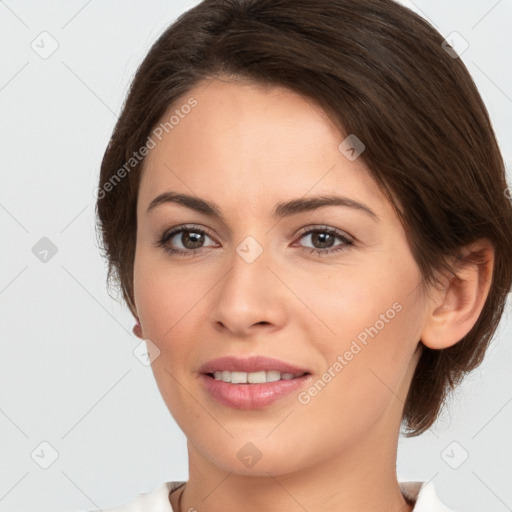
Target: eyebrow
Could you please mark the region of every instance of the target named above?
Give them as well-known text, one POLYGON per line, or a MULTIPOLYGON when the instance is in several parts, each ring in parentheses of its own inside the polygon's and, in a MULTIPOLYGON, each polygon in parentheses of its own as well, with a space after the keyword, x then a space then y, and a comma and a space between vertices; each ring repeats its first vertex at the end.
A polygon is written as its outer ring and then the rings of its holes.
MULTIPOLYGON (((333 194, 300 198, 278 203, 275 207, 272 213, 272 218, 282 218, 287 217, 305 212, 312 211, 322 207, 335 206, 347 207, 359 210, 366 213, 376 221, 380 219, 369 207, 353 199, 333 194)), ((146 211, 148 213, 163 204, 170 203, 176 203, 210 217, 219 219, 225 223, 225 219, 220 208, 216 204, 194 196, 173 192, 164 192, 153 199, 149 205, 146 211)))

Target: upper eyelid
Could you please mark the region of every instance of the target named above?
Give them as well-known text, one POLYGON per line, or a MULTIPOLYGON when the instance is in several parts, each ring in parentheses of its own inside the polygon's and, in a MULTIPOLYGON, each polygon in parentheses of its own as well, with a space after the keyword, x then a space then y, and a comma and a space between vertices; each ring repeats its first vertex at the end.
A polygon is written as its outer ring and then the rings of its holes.
POLYGON ((209 229, 203 226, 195 225, 184 225, 180 226, 177 226, 164 231, 163 234, 165 237, 169 237, 174 236, 179 233, 184 231, 188 231, 193 232, 194 230, 203 232, 211 238, 214 239, 215 237, 211 233, 209 229))
POLYGON ((343 230, 326 225, 320 225, 316 224, 316 225, 307 226, 303 228, 301 228, 297 234, 297 236, 301 236, 316 231, 327 231, 332 232, 340 236, 343 236, 352 240, 356 240, 353 236, 343 230))

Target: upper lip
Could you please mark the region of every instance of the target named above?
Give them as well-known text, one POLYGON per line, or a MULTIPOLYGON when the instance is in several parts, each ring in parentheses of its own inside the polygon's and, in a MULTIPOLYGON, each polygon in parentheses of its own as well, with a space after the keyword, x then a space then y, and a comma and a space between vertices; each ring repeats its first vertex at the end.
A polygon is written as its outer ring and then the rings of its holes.
POLYGON ((239 358, 230 356, 226 356, 208 361, 199 370, 200 373, 205 374, 213 373, 217 371, 225 371, 254 372, 269 370, 278 371, 282 373, 289 373, 294 375, 308 373, 308 370, 299 367, 276 359, 263 356, 253 356, 246 358, 239 358))

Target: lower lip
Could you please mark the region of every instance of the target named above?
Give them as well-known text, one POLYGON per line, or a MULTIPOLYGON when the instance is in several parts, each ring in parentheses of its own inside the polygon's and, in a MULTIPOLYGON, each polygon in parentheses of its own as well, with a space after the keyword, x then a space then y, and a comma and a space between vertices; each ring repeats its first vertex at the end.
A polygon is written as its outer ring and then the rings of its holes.
POLYGON ((239 409, 255 409, 265 407, 286 396, 299 390, 311 377, 310 373, 300 377, 288 380, 282 380, 258 384, 233 384, 218 380, 202 373, 200 377, 210 395, 216 400, 223 405, 239 409))

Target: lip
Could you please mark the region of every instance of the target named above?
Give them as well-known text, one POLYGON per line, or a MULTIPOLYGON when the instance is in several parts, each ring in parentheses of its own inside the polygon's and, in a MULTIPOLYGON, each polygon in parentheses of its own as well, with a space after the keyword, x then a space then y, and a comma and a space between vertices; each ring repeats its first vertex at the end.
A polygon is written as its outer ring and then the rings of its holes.
POLYGON ((280 360, 263 356, 253 356, 246 358, 239 358, 231 356, 226 356, 209 361, 199 369, 199 373, 204 374, 213 373, 216 371, 228 370, 226 371, 254 372, 266 370, 271 370, 278 371, 282 373, 290 373, 295 375, 302 373, 309 373, 308 370, 285 362, 280 360))
POLYGON ((246 410, 263 408, 292 393, 297 392, 311 380, 312 374, 306 374, 300 377, 289 380, 282 380, 258 384, 233 384, 216 380, 208 374, 201 374, 200 379, 208 393, 220 404, 233 408, 246 410))
POLYGON ((211 397, 224 406, 246 410, 263 408, 299 390, 307 384, 312 378, 311 373, 306 369, 275 359, 262 356, 254 356, 244 359, 233 357, 224 357, 212 360, 200 367, 200 380, 211 397), (214 379, 210 374, 221 370, 248 372, 246 373, 268 370, 278 371, 282 373, 290 373, 295 375, 305 373, 304 375, 288 380, 283 380, 258 384, 232 384, 214 379))

